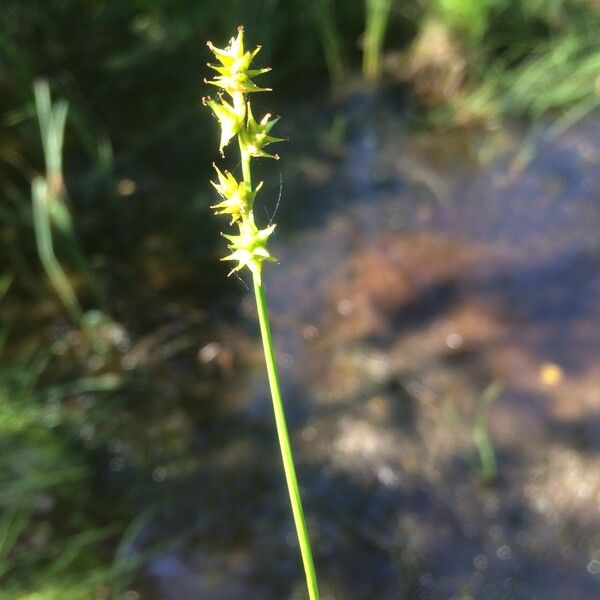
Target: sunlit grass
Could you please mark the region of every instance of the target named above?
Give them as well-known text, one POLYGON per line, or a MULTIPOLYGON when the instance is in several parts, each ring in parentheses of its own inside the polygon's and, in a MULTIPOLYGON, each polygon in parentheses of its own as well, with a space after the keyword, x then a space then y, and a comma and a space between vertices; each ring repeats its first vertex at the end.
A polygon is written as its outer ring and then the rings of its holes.
POLYGON ((392 5, 392 0, 365 0, 366 10, 366 25, 363 46, 363 66, 362 64, 363 75, 367 81, 372 83, 376 81, 381 77, 382 65, 382 56, 385 33, 392 5))

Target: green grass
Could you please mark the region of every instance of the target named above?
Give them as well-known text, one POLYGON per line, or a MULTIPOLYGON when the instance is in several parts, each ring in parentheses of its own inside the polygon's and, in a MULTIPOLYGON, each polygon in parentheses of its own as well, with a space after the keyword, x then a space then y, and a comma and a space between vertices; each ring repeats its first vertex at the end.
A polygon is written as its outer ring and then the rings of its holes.
POLYGON ((554 2, 523 2, 516 0, 438 0, 433 11, 437 18, 447 27, 468 60, 468 87, 451 102, 458 110, 484 119, 509 117, 524 118, 531 122, 558 120, 561 131, 600 105, 597 81, 600 65, 600 43, 597 38, 600 27, 600 6, 590 3, 562 0, 554 2))
POLYGON ((93 292, 97 303, 102 306, 105 302, 103 290, 96 280, 78 242, 74 224, 69 206, 63 173, 63 154, 64 136, 68 110, 68 104, 62 100, 52 103, 49 86, 46 81, 37 81, 34 86, 35 103, 44 154, 46 170, 44 176, 36 176, 32 183, 32 205, 33 225, 38 253, 48 278, 75 324, 85 327, 84 315, 76 293, 55 251, 55 230, 66 242, 67 249, 79 273, 93 292))
POLYGON ((365 19, 366 23, 363 46, 363 65, 362 67, 363 75, 367 81, 373 83, 379 80, 381 76, 382 66, 382 57, 383 47, 386 29, 389 18, 392 5, 392 0, 365 0, 366 10, 366 15, 365 19))
POLYGON ((21 358, 11 362, 4 352, 1 358, 0 385, 0 578, 3 582, 0 598, 55 599, 77 599, 92 598, 95 591, 112 582, 111 561, 107 560, 108 542, 115 543, 123 524, 104 524, 94 516, 95 503, 90 482, 91 473, 84 454, 72 447, 69 418, 64 412, 59 398, 48 396, 41 383, 49 364, 49 354, 31 351, 21 358))
POLYGON ((346 43, 340 30, 336 13, 336 8, 334 0, 313 0, 306 4, 311 13, 314 24, 318 32, 321 45, 323 58, 325 62, 330 80, 335 85, 341 84, 348 71, 346 43))
MULTIPOLYGON (((112 392, 121 385, 120 378, 108 374, 77 379, 71 382, 52 383, 52 373, 56 363, 50 351, 37 348, 38 344, 22 343, 18 352, 13 354, 8 343, 13 333, 8 324, 0 327, 0 575, 2 600, 91 600, 106 592, 111 599, 121 598, 124 587, 131 579, 138 565, 124 554, 116 555, 115 550, 125 539, 132 520, 118 503, 109 506, 97 490, 90 452, 83 447, 80 433, 83 427, 98 427, 102 418, 70 400, 74 395, 112 392)), ((7 273, 0 277, 0 310, 4 310, 14 276, 7 273)))
POLYGON ((490 484, 494 482, 498 476, 498 469, 495 451, 488 432, 488 421, 490 408, 503 391, 502 385, 498 382, 493 382, 485 389, 480 398, 478 404, 473 425, 473 440, 477 449, 479 460, 479 469, 483 483, 490 484))

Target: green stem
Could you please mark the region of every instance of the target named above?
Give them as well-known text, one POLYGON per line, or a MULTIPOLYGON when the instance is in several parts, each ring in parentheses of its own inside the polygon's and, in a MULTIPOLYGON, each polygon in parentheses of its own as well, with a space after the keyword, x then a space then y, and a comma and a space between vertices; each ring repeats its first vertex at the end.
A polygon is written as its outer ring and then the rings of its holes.
MULTIPOLYGON (((251 156, 244 147, 242 141, 238 137, 240 151, 243 179, 249 195, 252 191, 251 161, 251 156)), ((249 205, 247 215, 243 217, 242 221, 249 220, 253 223, 253 215, 252 206, 249 205)))
POLYGON ((240 149, 241 159, 242 171, 244 182, 249 190, 250 192, 252 185, 251 168, 250 163, 251 157, 249 153, 245 150, 240 140, 240 149))
POLYGON ((312 554, 294 463, 280 387, 268 315, 264 290, 259 276, 254 274, 253 279, 262 339, 273 406, 277 431, 287 485, 307 582, 308 591, 310 600, 319 600, 319 593, 312 554))

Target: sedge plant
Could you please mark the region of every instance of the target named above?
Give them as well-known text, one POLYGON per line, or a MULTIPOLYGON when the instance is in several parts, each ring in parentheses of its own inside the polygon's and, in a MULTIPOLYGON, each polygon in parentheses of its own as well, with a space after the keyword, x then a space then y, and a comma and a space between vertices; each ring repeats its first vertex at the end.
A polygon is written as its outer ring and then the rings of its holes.
POLYGON ((223 234, 228 241, 231 253, 221 259, 235 263, 229 275, 247 268, 251 272, 278 438, 289 497, 307 583, 309 600, 318 600, 319 594, 312 554, 291 447, 279 380, 264 288, 261 275, 264 262, 277 262, 266 247, 275 227, 273 223, 262 229, 257 225, 253 209, 255 198, 263 183, 253 186, 251 164, 253 158, 263 157, 277 159, 277 155, 267 153, 264 147, 283 140, 270 135, 271 130, 278 120, 267 114, 258 121, 254 117, 248 97, 251 93, 271 91, 257 85, 252 79, 269 71, 269 68, 251 68, 252 61, 259 51, 260 46, 251 51, 244 49, 244 29, 239 27, 237 36, 232 38, 226 48, 221 49, 207 42, 218 63, 207 65, 218 74, 211 80, 206 82, 220 89, 217 99, 204 98, 202 102, 210 108, 220 125, 221 133, 219 149, 223 156, 223 150, 233 139, 237 140, 243 177, 239 182, 234 175, 215 166, 217 181, 212 183, 222 200, 214 206, 216 214, 230 217, 230 225, 238 227, 238 235, 223 234))

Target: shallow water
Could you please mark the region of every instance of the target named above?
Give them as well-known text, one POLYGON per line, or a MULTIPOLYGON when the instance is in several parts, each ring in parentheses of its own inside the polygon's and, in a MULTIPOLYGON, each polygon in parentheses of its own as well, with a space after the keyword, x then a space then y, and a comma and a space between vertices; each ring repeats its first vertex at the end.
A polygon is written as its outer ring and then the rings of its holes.
MULTIPOLYGON (((489 132, 460 130, 436 134, 409 129, 391 98, 356 98, 337 108, 339 131, 311 128, 311 110, 299 111, 286 127, 301 132, 282 168, 282 200, 276 220, 281 224, 272 250, 282 266, 266 268, 265 278, 286 401, 323 594, 329 599, 540 598, 592 599, 600 595, 600 119, 594 117, 555 140, 534 136, 535 152, 529 164, 520 165, 526 133, 515 126, 489 132), (483 392, 494 381, 503 387, 486 421, 499 468, 496 482, 483 484, 473 436, 473 425, 483 392)), ((178 500, 146 534, 139 547, 170 534, 186 538, 150 560, 138 583, 146 597, 164 599, 303 598, 303 581, 281 472, 250 294, 242 291, 238 318, 203 330, 198 372, 181 378, 197 377, 208 390, 188 392, 192 399, 203 393, 211 416, 197 417, 186 448, 175 462, 187 478, 176 489, 178 500), (219 375, 216 389, 202 382, 219 375)), ((278 191, 272 187, 266 194, 272 206, 278 191)))

